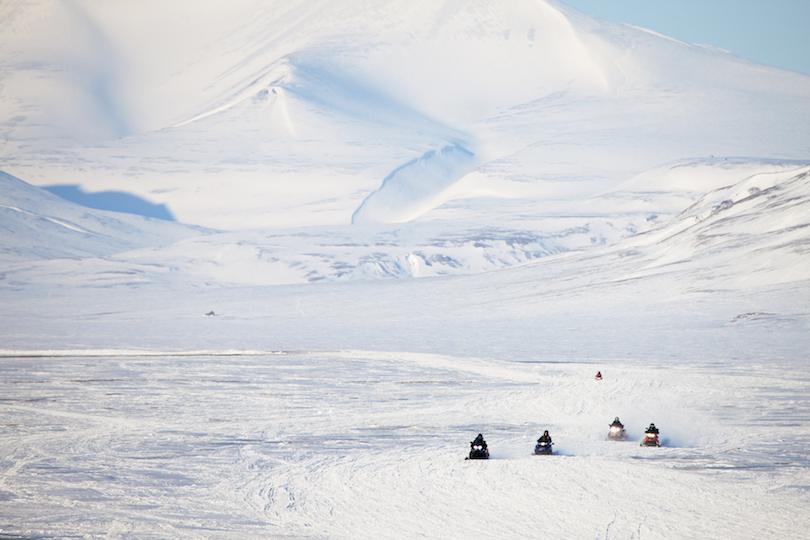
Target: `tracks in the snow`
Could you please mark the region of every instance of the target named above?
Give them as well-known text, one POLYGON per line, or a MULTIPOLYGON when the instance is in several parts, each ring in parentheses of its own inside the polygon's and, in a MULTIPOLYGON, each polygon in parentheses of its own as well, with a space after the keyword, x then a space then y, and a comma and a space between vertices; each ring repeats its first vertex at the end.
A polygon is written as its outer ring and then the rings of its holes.
POLYGON ((807 492, 790 486, 808 485, 810 466, 801 456, 745 444, 752 429, 763 442, 779 438, 800 443, 808 436, 807 380, 787 380, 778 369, 750 373, 706 367, 662 369, 637 366, 600 366, 606 379, 593 381, 594 366, 583 364, 535 364, 443 356, 349 351, 259 356, 64 358, 18 358, 0 362, 3 397, 0 406, 0 522, 24 523, 24 530, 54 535, 96 535, 114 529, 141 536, 205 536, 205 531, 227 531, 236 536, 284 536, 362 538, 426 536, 461 539, 485 530, 498 537, 558 536, 612 538, 656 538, 711 537, 719 520, 731 537, 790 537, 794 520, 810 526, 801 509, 809 502, 807 492), (639 448, 636 442, 606 442, 607 423, 619 414, 632 437, 652 419, 674 443, 670 448, 639 448), (470 440, 479 430, 487 437, 494 458, 486 462, 463 461, 470 440), (554 434, 558 456, 531 456, 534 440, 544 427, 554 434), (788 434, 778 422, 759 422, 782 415, 794 425, 788 434), (764 412, 752 419, 748 406, 764 412))

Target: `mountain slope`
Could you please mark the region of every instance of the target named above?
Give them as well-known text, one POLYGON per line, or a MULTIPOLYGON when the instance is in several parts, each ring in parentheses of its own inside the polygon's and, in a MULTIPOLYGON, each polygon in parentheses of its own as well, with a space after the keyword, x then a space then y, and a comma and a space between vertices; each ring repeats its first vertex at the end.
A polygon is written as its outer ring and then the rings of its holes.
POLYGON ((138 216, 94 210, 73 204, 0 171, 0 229, 3 233, 3 239, 0 245, 0 258, 4 263, 48 259, 94 257, 108 255, 141 247, 166 245, 182 238, 203 234, 205 230, 199 227, 193 227, 138 216))
MULTIPOLYGON (((189 287, 206 289, 327 282, 364 281, 382 278, 423 278, 468 273, 464 303, 495 302, 497 296, 523 298, 522 288, 566 295, 573 291, 610 289, 616 284, 662 279, 675 295, 697 290, 761 288, 800 283, 810 279, 804 261, 808 237, 806 204, 810 193, 806 164, 759 162, 714 163, 710 161, 680 163, 645 174, 644 186, 656 186, 659 191, 634 192, 637 180, 626 183, 623 189, 573 205, 557 207, 557 214, 534 218, 533 227, 545 232, 531 234, 512 226, 527 220, 503 214, 500 223, 484 224, 471 221, 449 208, 453 221, 405 223, 399 226, 310 228, 273 231, 179 234, 170 245, 147 236, 127 245, 122 242, 87 254, 105 258, 92 260, 34 262, 40 255, 19 251, 14 257, 30 261, 5 273, 16 283, 47 289, 65 280, 88 287, 106 287, 129 283, 134 272, 153 284, 183 291, 189 287), (683 190, 694 177, 716 188, 706 193, 683 190), (514 266, 513 272, 494 272, 514 266), (495 283, 496 298, 489 293, 495 283)), ((70 243, 57 244, 47 236, 25 243, 51 254, 69 253, 70 243)), ((422 291, 409 293, 443 298, 454 295, 433 282, 422 291)), ((88 224, 67 214, 50 212, 65 224, 88 224)), ((507 302, 497 310, 522 310, 521 306, 507 302)), ((113 228, 100 238, 115 237, 113 228)), ((337 295, 347 294, 354 289, 336 290, 337 295)), ((459 285, 453 280, 446 286, 451 289, 459 285)), ((163 228, 165 222, 146 222, 163 228)))
MULTIPOLYGON (((694 156, 763 156, 789 160, 808 157, 810 78, 750 64, 722 52, 681 43, 639 29, 597 22, 555 2, 529 0, 507 3, 442 1, 262 2, 246 0, 200 9, 195 2, 177 2, 170 8, 152 0, 132 6, 78 1, 70 4, 41 0, 5 6, 10 22, 0 33, 0 57, 5 79, 0 99, 0 124, 8 137, 1 159, 5 169, 36 183, 76 183, 91 191, 116 188, 166 205, 183 221, 230 229, 346 224, 384 180, 413 160, 456 144, 475 154, 475 168, 441 180, 413 211, 406 200, 390 215, 393 221, 418 218, 448 200, 519 198, 541 206, 551 199, 579 199, 600 193, 643 171, 669 161, 694 156), (66 46, 55 37, 73 33, 94 44, 103 38, 109 58, 92 56, 81 43, 66 46), (67 108, 63 99, 77 94, 90 103, 80 118, 64 118, 47 112, 67 108), (178 44, 173 28, 189 28, 189 38, 178 44), (95 90, 77 86, 76 80, 97 80, 95 90)), ((472 201, 470 211, 485 218, 497 204, 480 204, 472 201)))

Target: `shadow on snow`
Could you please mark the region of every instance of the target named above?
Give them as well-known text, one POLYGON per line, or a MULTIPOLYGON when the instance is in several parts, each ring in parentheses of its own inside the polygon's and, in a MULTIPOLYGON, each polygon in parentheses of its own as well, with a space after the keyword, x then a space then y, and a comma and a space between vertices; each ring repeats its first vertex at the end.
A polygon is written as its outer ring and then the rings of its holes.
POLYGON ((175 217, 165 204, 157 204, 127 192, 115 191, 86 192, 77 184, 62 184, 43 187, 48 191, 53 194, 77 204, 95 209, 132 214, 169 221, 175 221, 175 217))

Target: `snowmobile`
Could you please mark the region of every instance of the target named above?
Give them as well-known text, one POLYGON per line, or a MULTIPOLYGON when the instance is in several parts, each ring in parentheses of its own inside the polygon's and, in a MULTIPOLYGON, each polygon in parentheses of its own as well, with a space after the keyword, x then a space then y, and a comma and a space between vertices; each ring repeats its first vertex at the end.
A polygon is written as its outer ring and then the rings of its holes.
POLYGON ((626 436, 625 428, 619 425, 615 425, 611 424, 609 427, 608 438, 609 440, 620 441, 625 440, 626 436))
POLYGON ((657 433, 650 432, 646 432, 640 443, 640 446, 651 447, 661 447, 659 436, 657 433))
POLYGON ((478 444, 472 445, 467 459, 473 460, 476 459, 489 459, 490 456, 488 448, 478 444))
POLYGON ((595 380, 597 381, 601 381, 603 378, 601 371, 597 371, 596 375, 595 376, 595 380))
POLYGON ((535 445, 534 452, 535 455, 550 455, 553 453, 552 450, 553 442, 539 442, 535 445))

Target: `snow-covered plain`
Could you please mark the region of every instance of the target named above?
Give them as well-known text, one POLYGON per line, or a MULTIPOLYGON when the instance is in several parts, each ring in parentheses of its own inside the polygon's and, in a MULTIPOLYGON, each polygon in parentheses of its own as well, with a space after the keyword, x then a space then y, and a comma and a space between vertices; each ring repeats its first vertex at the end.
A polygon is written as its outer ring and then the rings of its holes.
POLYGON ((571 538, 800 538, 810 525, 807 457, 810 378, 779 365, 653 366, 611 365, 600 383, 591 378, 598 365, 583 363, 517 362, 429 355, 347 351, 222 358, 214 357, 65 357, 5 359, 2 365, 4 445, 2 495, 4 514, 18 522, 8 530, 22 535, 107 535, 141 537, 407 537, 464 538, 484 531, 493 537, 534 537, 564 533, 571 538), (490 462, 466 462, 462 459, 472 435, 485 431, 493 454, 490 462), (635 439, 652 418, 663 431, 665 449, 640 448, 635 439), (544 428, 555 435, 557 456, 531 456, 533 441, 544 428), (633 441, 606 442, 607 423, 620 413, 633 441))
POLYGON ((810 377, 810 78, 742 61, 723 51, 682 43, 640 28, 602 23, 553 1, 360 1, 112 2, 29 0, 0 2, 0 418, 0 537, 172 537, 459 538, 480 535, 508 538, 806 538, 810 529, 810 377), (464 462, 468 442, 482 431, 494 452, 490 462, 464 462), (641 449, 635 442, 651 420, 661 427, 665 448, 641 449), (555 437, 557 456, 530 456, 534 440, 547 427, 555 437), (608 422, 619 414, 633 439, 623 443, 605 441, 608 422))

